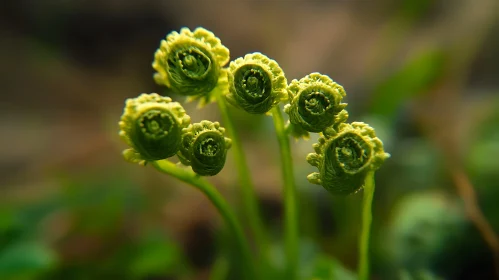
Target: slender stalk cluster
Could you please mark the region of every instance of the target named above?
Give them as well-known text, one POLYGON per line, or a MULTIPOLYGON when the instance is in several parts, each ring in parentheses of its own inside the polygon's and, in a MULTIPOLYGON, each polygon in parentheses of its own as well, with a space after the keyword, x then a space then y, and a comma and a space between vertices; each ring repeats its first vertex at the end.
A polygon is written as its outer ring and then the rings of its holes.
MULTIPOLYGON (((299 270, 297 193, 295 185, 289 136, 307 139, 311 133, 319 133, 319 142, 313 145, 314 151, 306 157, 307 162, 319 169, 306 177, 311 183, 321 185, 332 194, 345 195, 358 192, 365 184, 366 190, 363 219, 363 232, 361 242, 361 280, 368 276, 367 250, 369 235, 371 203, 374 190, 374 173, 390 155, 383 151, 383 144, 376 136, 373 128, 362 122, 347 123, 348 113, 343 98, 347 97, 344 88, 327 76, 319 73, 312 73, 289 84, 283 71, 276 61, 260 53, 252 53, 233 60, 227 68, 223 67, 230 61, 229 51, 213 33, 203 28, 194 29, 183 28, 178 32, 171 32, 156 51, 152 65, 155 71, 154 79, 158 84, 168 87, 172 92, 185 96, 190 100, 199 100, 201 105, 217 100, 224 120, 231 130, 234 126, 226 109, 225 101, 250 114, 272 114, 280 149, 285 202, 285 242, 287 262, 286 279, 296 279, 299 270), (290 117, 286 126, 279 105, 284 102, 284 112, 290 117)), ((233 144, 244 196, 245 206, 260 246, 265 247, 263 232, 254 191, 251 185, 249 173, 240 143, 225 137, 225 130, 219 123, 206 120, 193 124, 182 106, 170 98, 151 93, 127 100, 124 112, 119 123, 121 138, 131 147, 123 152, 126 160, 144 165, 149 161, 160 171, 176 177, 195 186, 205 193, 215 205, 237 237, 247 268, 251 269, 247 246, 244 242, 240 225, 214 187, 197 176, 215 176, 224 168, 227 151, 233 144), (191 166, 193 172, 180 169, 168 161, 160 161, 176 155, 185 166, 191 166)), ((233 138, 237 140, 234 131, 230 131, 233 138)))

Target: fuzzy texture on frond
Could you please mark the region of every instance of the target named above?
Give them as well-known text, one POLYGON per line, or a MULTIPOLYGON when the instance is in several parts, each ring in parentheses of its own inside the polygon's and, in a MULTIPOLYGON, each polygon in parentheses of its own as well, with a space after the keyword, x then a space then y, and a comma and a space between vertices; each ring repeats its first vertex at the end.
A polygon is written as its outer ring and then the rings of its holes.
POLYGON ((225 164, 227 152, 231 145, 231 139, 224 137, 225 129, 217 122, 212 122, 204 120, 199 123, 192 124, 187 128, 183 129, 182 134, 182 142, 178 156, 180 160, 184 165, 191 166, 194 172, 203 176, 212 176, 218 174, 223 168, 225 164))
POLYGON ((124 151, 123 153, 126 160, 132 162, 144 165, 148 161, 152 161, 164 159, 172 156, 176 154, 180 147, 182 136, 182 129, 188 126, 190 122, 190 118, 186 113, 183 107, 178 102, 172 102, 171 98, 161 96, 155 93, 147 94, 144 93, 136 98, 127 99, 123 114, 119 123, 120 129, 120 136, 131 148, 124 151))
POLYGON ((308 133, 299 132, 300 128, 305 131, 318 133, 331 126, 335 123, 346 121, 344 114, 339 120, 338 115, 348 104, 340 102, 346 95, 342 86, 336 83, 327 76, 319 73, 312 73, 299 80, 293 80, 288 87, 289 100, 290 104, 285 105, 284 111, 290 116, 291 127, 296 128, 298 132, 291 131, 292 135, 300 137, 308 138, 308 133))
POLYGON ((313 146, 315 153, 308 154, 307 158, 307 162, 313 166, 317 167, 320 171, 309 174, 307 178, 311 183, 321 185, 332 194, 341 195, 345 195, 357 192, 362 188, 368 172, 377 170, 390 155, 384 152, 383 145, 380 139, 376 137, 374 129, 368 125, 362 122, 355 122, 351 123, 343 123, 339 124, 337 130, 329 127, 313 146))
POLYGON ((287 99, 287 91, 286 93, 287 82, 284 73, 277 63, 277 62, 260 53, 247 54, 244 58, 239 58, 230 63, 228 74, 229 92, 226 96, 228 102, 233 105, 244 110, 249 113, 254 114, 262 114, 266 113, 280 102, 287 99))
POLYGON ((154 76, 155 81, 159 84, 167 86, 176 93, 187 96, 208 94, 216 87, 221 73, 221 69, 230 59, 229 51, 213 33, 203 28, 199 27, 192 31, 188 28, 182 28, 179 33, 174 31, 167 35, 166 39, 161 41, 159 49, 155 53, 152 66, 157 72, 154 76))

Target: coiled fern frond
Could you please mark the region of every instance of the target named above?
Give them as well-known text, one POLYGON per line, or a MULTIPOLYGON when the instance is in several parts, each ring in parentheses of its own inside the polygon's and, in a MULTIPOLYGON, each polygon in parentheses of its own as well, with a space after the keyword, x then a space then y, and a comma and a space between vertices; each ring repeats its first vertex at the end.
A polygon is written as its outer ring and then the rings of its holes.
POLYGON ((136 163, 144 164, 148 161, 152 161, 164 159, 172 156, 176 154, 180 147, 182 129, 188 126, 190 122, 190 118, 186 113, 183 107, 178 102, 172 102, 171 98, 161 96, 155 93, 149 94, 144 93, 136 98, 127 99, 123 114, 119 123, 120 129, 120 136, 131 148, 124 151, 124 156, 126 160, 136 163))
POLYGON ((287 81, 282 70, 277 63, 277 62, 260 53, 247 54, 244 58, 239 58, 230 63, 228 74, 229 92, 226 96, 229 103, 244 110, 249 113, 254 114, 262 114, 268 112, 271 108, 287 98, 286 88, 287 86, 287 81))
POLYGON ((335 123, 344 122, 349 115, 343 110, 348 104, 340 102, 346 95, 342 86, 336 83, 327 76, 319 73, 312 73, 299 80, 294 79, 288 87, 289 98, 290 104, 287 104, 284 109, 290 118, 290 124, 292 128, 292 134, 299 136, 308 137, 308 132, 321 132, 335 123), (337 115, 343 111, 341 116, 337 115))
POLYGON ((354 193, 360 190, 363 185, 368 172, 377 170, 390 155, 384 152, 383 145, 380 139, 376 137, 374 129, 365 123, 359 122, 354 122, 350 124, 344 122, 338 126, 338 131, 329 128, 324 135, 319 138, 319 142, 313 145, 315 152, 308 154, 307 159, 308 163, 318 168, 319 172, 312 173, 307 178, 311 183, 321 185, 332 194, 344 195, 354 193))
POLYGON ((191 166, 194 172, 203 176, 212 176, 218 174, 223 168, 225 164, 227 151, 231 146, 231 139, 224 137, 225 129, 217 122, 212 122, 206 120, 193 124, 182 130, 182 144, 178 156, 180 160, 184 165, 191 166))
POLYGON ((179 33, 174 31, 167 35, 166 40, 162 40, 159 48, 154 55, 154 61, 152 65, 157 72, 154 76, 155 81, 159 84, 166 86, 176 93, 187 96, 200 95, 205 95, 211 92, 216 86, 222 73, 221 68, 230 60, 229 51, 213 33, 203 28, 196 28, 193 32, 188 28, 182 28, 179 33))

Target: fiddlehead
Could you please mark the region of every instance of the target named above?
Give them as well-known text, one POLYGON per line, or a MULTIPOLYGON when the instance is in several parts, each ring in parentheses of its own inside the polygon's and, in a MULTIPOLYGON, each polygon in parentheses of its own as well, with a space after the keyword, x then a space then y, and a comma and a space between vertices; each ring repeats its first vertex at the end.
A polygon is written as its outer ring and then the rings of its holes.
POLYGON ((287 96, 286 91, 287 81, 282 70, 275 61, 260 53, 247 54, 244 58, 239 58, 231 62, 228 73, 229 92, 226 96, 227 100, 234 106, 244 109, 246 112, 254 114, 262 114, 267 112, 281 101, 285 100, 287 96))
POLYGON ((319 142, 313 145, 315 153, 310 153, 307 157, 307 161, 312 165, 318 167, 319 172, 314 172, 306 178, 312 183, 321 185, 332 194, 337 194, 344 195, 354 193, 361 189, 363 185, 368 172, 377 170, 388 156, 390 155, 384 152, 381 140, 376 137, 374 129, 365 123, 359 122, 354 122, 351 124, 343 123, 338 126, 338 132, 334 129, 327 129, 324 135, 319 138, 319 142))
POLYGON ((156 52, 154 58, 153 67, 157 72, 154 76, 155 81, 170 88, 177 93, 190 96, 195 95, 207 94, 215 88, 219 80, 222 71, 221 67, 229 61, 229 51, 213 33, 203 28, 196 28, 193 32, 186 28, 182 28, 179 33, 174 31, 167 35, 166 40, 162 40, 159 48, 156 52))
POLYGON ((193 171, 202 176, 212 176, 217 174, 221 171, 225 164, 227 151, 231 145, 231 139, 224 137, 225 129, 217 122, 212 122, 204 120, 199 123, 196 123, 182 130, 182 142, 178 156, 181 162, 184 164, 192 167, 193 171))
POLYGON ((123 152, 125 159, 131 162, 144 164, 148 161, 152 161, 164 159, 172 156, 176 154, 180 147, 182 129, 188 126, 190 122, 190 118, 186 113, 183 107, 178 102, 172 102, 171 98, 152 93, 153 94, 142 94, 136 98, 131 99, 127 99, 123 114, 119 123, 120 129, 120 136, 131 148, 123 152))
POLYGON ((290 123, 288 129, 295 137, 308 137, 308 132, 320 132, 336 123, 344 122, 348 117, 347 111, 342 111, 347 105, 346 103, 340 103, 346 94, 342 86, 336 83, 327 76, 316 73, 312 73, 299 80, 294 79, 288 87, 288 91, 290 104, 287 104, 284 109, 290 118, 290 123), (338 115, 341 111, 342 114, 338 115))

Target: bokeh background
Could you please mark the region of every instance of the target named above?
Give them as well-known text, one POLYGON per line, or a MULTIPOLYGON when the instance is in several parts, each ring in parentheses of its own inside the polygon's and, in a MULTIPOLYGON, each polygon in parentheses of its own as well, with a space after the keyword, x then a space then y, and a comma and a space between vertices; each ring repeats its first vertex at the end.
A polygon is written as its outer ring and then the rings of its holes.
MULTIPOLYGON (((170 31, 201 26, 213 31, 230 50, 232 59, 257 50, 278 61, 290 82, 314 71, 326 74, 345 87, 351 120, 371 123, 392 156, 377 173, 371 255, 373 279, 495 279, 494 257, 499 249, 493 231, 499 232, 499 2, 495 0, 253 0, 183 1, 157 0, 3 0, 0 11, 0 279, 209 279, 211 271, 225 262, 219 258, 223 245, 223 227, 215 210, 202 195, 190 187, 148 168, 125 163, 120 152, 126 146, 118 138, 118 125, 125 99, 146 92, 165 92, 152 81, 152 58, 159 43, 170 31)), ((347 274, 356 270, 361 194, 334 198, 319 186, 309 184, 304 177, 314 169, 304 161, 314 140, 292 142, 296 181, 299 189, 302 271, 314 270, 318 261, 335 260, 337 270, 347 274)), ((231 110, 244 146, 269 230, 273 233, 276 263, 283 259, 280 249, 282 229, 282 196, 277 144, 270 117, 249 115, 237 110, 231 110)), ((211 179, 235 208, 239 210, 237 177, 230 152, 224 171, 211 179)), ((200 110, 192 103, 184 105, 193 120, 220 120, 217 107, 213 104, 200 110)))

